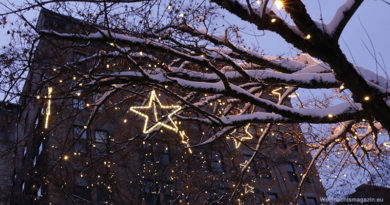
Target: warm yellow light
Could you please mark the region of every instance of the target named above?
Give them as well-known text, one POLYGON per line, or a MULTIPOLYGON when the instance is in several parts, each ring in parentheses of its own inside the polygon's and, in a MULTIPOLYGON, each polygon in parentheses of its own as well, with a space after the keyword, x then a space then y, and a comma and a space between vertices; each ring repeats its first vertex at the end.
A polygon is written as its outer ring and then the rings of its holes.
POLYGON ((48 101, 45 115, 46 115, 45 121, 45 125, 44 128, 47 129, 48 129, 49 122, 49 118, 51 113, 51 96, 53 88, 52 87, 48 87, 48 101))
POLYGON ((344 90, 345 88, 344 84, 343 84, 340 86, 340 90, 344 90))
POLYGON ((64 160, 68 160, 69 158, 69 156, 68 155, 64 155, 63 158, 64 160))
POLYGON ((384 142, 383 145, 388 148, 390 148, 390 142, 384 142))
POLYGON ((299 97, 299 94, 297 93, 295 93, 288 96, 290 98, 299 97))
POLYGON ((334 115, 330 113, 329 115, 328 113, 328 118, 333 118, 334 116, 334 115))
POLYGON ((184 16, 184 14, 182 13, 178 16, 181 18, 185 17, 184 16))
MULTIPOLYGON (((253 139, 253 135, 248 131, 250 124, 249 122, 245 127, 244 130, 247 135, 248 136, 239 137, 240 140, 239 140, 235 138, 233 138, 235 144, 235 148, 238 149, 240 146, 242 141, 247 141, 253 139)), ((234 130, 233 134, 235 132, 234 130)))
POLYGON ((309 34, 307 34, 305 38, 306 39, 308 40, 311 39, 311 35, 309 34))
POLYGON ((240 163, 240 168, 242 169, 247 165, 248 161, 249 160, 245 160, 243 163, 240 163))
POLYGON ((81 96, 81 93, 79 92, 76 93, 77 96, 81 96))
POLYGON ((39 94, 38 96, 37 94, 36 99, 38 99, 39 101, 40 97, 39 94))
POLYGON ((278 101, 279 101, 281 97, 281 93, 277 92, 279 91, 283 88, 282 87, 278 87, 280 88, 277 88, 271 91, 271 92, 273 95, 277 95, 278 97, 278 101))
POLYGON ((244 190, 245 194, 252 193, 254 193, 254 187, 247 184, 245 185, 244 186, 244 190))
POLYGON ((126 123, 127 123, 127 119, 124 119, 123 122, 126 123))
POLYGON ((143 52, 141 51, 138 53, 142 56, 143 56, 143 52))
POLYGON ((272 18, 271 21, 271 23, 275 23, 277 19, 276 18, 272 18))
POLYGON ((146 134, 151 132, 161 126, 173 131, 177 132, 178 128, 176 124, 172 119, 172 116, 176 114, 177 112, 181 110, 181 106, 179 105, 162 105, 156 94, 157 93, 153 90, 150 95, 150 97, 148 103, 144 106, 134 106, 130 107, 130 111, 131 111, 141 116, 145 119, 143 131, 146 134), (164 110, 173 110, 167 116, 167 118, 172 125, 169 125, 160 121, 157 108, 164 110), (156 123, 149 128, 148 127, 149 120, 149 116, 146 114, 139 111, 137 110, 152 110, 153 112, 153 118, 156 123))
POLYGON ((282 1, 280 0, 275 0, 274 3, 277 9, 280 10, 284 7, 284 5, 282 1))
POLYGON ((369 96, 365 96, 364 99, 364 101, 369 101, 370 99, 370 97, 369 96))
MULTIPOLYGON (((187 147, 189 146, 189 138, 186 134, 185 131, 179 131, 179 134, 181 138, 181 143, 185 144, 187 147)), ((191 155, 192 153, 192 149, 190 148, 188 148, 188 150, 191 155)))
POLYGON ((260 0, 256 0, 256 3, 259 4, 260 4, 260 0))
POLYGON ((168 7, 169 11, 172 7, 170 4, 168 7))

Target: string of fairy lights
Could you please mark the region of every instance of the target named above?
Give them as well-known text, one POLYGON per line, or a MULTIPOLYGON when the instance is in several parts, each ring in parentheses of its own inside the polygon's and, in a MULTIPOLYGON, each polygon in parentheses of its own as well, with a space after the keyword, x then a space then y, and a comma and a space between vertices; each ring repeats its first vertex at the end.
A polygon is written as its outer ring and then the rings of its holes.
MULTIPOLYGON (((180 122, 175 121, 174 117, 182 110, 182 106, 173 104, 169 105, 162 104, 155 90, 152 90, 145 105, 139 106, 131 106, 128 110, 145 119, 142 130, 143 134, 150 134, 159 130, 162 132, 162 128, 172 131, 180 136, 180 143, 186 147, 185 155, 180 156, 174 162, 174 168, 171 167, 167 176, 171 182, 179 180, 178 175, 186 172, 182 165, 186 160, 187 154, 194 154, 191 148, 190 138, 185 131, 179 128, 180 122)), ((162 161, 144 161, 142 165, 142 172, 136 174, 139 178, 139 183, 145 187, 148 175, 158 177, 162 161)), ((250 142, 254 137, 249 130, 251 124, 249 123, 244 126, 243 131, 233 130, 227 138, 232 140, 236 149, 240 149, 243 142, 250 142), (242 132, 245 135, 241 136, 242 132)), ((48 129, 50 125, 50 118, 52 111, 52 99, 53 87, 48 87, 46 99, 47 99, 45 115, 44 128, 48 129)), ((256 184, 256 179, 251 179, 250 182, 242 184, 242 191, 238 197, 242 197, 246 195, 255 194, 255 187, 249 183, 256 184)), ((104 185, 109 192, 113 192, 111 184, 103 181, 103 176, 97 175, 98 180, 96 184, 92 183, 87 186, 92 187, 98 185, 104 185)), ((176 191, 175 194, 183 196, 178 202, 184 203, 184 198, 188 185, 182 189, 184 190, 175 190, 171 187, 169 191, 173 194, 176 191)), ((283 90, 289 87, 279 87, 271 90, 271 95, 278 97, 278 102, 281 99, 283 90)), ((203 167, 207 165, 207 159, 206 153, 200 152, 197 154, 203 167)), ((284 8, 284 4, 282 0, 274 0, 274 4, 276 9, 280 10, 284 8)), ((114 167, 116 163, 106 160, 103 163, 105 167, 110 168, 114 167)), ((64 154, 61 159, 68 162, 71 158, 71 155, 64 154)), ((240 169, 247 166, 248 160, 245 160, 239 164, 240 169)), ((152 150, 144 153, 145 158, 150 158, 153 154, 152 150)), ((154 146, 150 143, 144 141, 141 143, 147 147, 154 146)), ((80 171, 80 177, 85 178, 88 174, 80 171)), ((237 198, 237 204, 244 204, 243 199, 237 198)), ((224 105, 227 103, 218 99, 218 105, 224 105)), ((308 40, 311 39, 311 34, 306 34, 304 38, 308 40)), ((370 96, 364 96, 363 101, 370 101, 370 96)), ((382 143, 385 147, 390 148, 390 142, 382 143)), ((155 179, 157 185, 164 183, 164 181, 155 179)), ((217 113, 222 116, 224 115, 223 110, 217 110, 217 113)), ((271 18, 271 23, 277 23, 277 18, 271 18)), ((334 113, 328 113, 328 118, 334 118, 334 113)), ((298 97, 297 92, 287 97, 298 97)), ((178 17, 184 18, 186 14, 180 13, 178 17)), ((271 185, 266 188, 269 193, 272 190, 271 185)), ((81 91, 74 94, 79 98, 81 95, 81 91)), ((110 173, 110 179, 114 178, 115 173, 110 173)), ((49 183, 47 178, 43 177, 45 184, 49 183)), ((164 146, 164 151, 169 151, 168 146, 164 146)), ((75 152, 74 157, 80 156, 80 153, 75 152)), ((164 184, 163 188, 169 188, 169 184, 164 184)), ((211 194, 207 190, 203 192, 206 195, 211 194)), ((344 85, 340 85, 340 90, 344 90, 344 85)), ((143 56, 144 54, 141 50, 138 55, 143 56)), ((51 148, 55 149, 58 147, 52 144, 51 148)), ((222 179, 226 182, 232 182, 228 179, 222 179)), ((277 181, 275 175, 271 180, 277 181)), ((231 187, 237 186, 233 181, 231 187)), ((172 9, 172 5, 168 5, 168 9, 172 9)), ((110 64, 106 64, 106 68, 110 68, 110 64)), ((41 99, 41 96, 37 95, 36 99, 41 99)), ((133 179, 128 182, 133 185, 133 179)), ((76 80, 76 76, 73 76, 73 80, 76 80)), ((208 105, 213 106, 212 101, 208 105)), ((127 124, 127 118, 123 120, 127 124)), ((158 141, 154 145, 159 146, 158 141)), ((222 160, 218 160, 218 163, 222 163, 222 160)), ((150 63, 148 67, 153 67, 150 63)), ((62 79, 58 83, 63 83, 62 79)), ((209 172, 205 168, 204 172, 209 172)), ((282 179, 286 182, 286 177, 282 179)), ((260 4, 259 0, 255 2, 260 4)), ((248 172, 251 169, 248 166, 248 172)), ((83 128, 88 129, 85 125, 83 128)), ((86 104, 88 108, 90 104, 86 104)), ((203 131, 202 135, 206 135, 203 131)), ((114 44, 109 45, 114 46, 114 44)))

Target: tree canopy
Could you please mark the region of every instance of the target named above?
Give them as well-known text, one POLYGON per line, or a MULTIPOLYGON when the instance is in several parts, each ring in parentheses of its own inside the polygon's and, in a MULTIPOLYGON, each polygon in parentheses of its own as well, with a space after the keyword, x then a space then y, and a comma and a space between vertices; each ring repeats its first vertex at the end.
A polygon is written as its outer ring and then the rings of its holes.
MULTIPOLYGON (((271 136, 269 131, 273 125, 281 123, 300 123, 306 143, 313 156, 310 166, 325 167, 328 159, 336 163, 327 177, 335 179, 345 167, 357 167, 378 183, 385 183, 389 164, 390 97, 389 80, 368 68, 356 65, 348 59, 339 44, 342 33, 349 21, 362 4, 369 3, 362 0, 346 0, 339 8, 335 8, 333 19, 329 22, 318 21, 312 17, 302 0, 259 0, 161 1, 157 0, 128 2, 124 1, 54 1, 30 1, 22 7, 1 3, 3 24, 7 24, 11 15, 17 15, 22 26, 8 32, 18 44, 4 47, 0 56, 2 71, 1 80, 3 100, 8 101, 20 96, 33 98, 37 96, 25 96, 20 90, 26 76, 26 72, 31 70, 35 48, 40 38, 53 38, 83 43, 74 46, 79 47, 92 42, 103 46, 70 61, 59 63, 50 67, 72 74, 78 78, 69 93, 79 90, 91 93, 105 91, 92 103, 93 109, 88 123, 92 122, 100 107, 109 100, 130 101, 139 96, 147 97, 150 90, 155 89, 173 99, 182 109, 175 114, 174 118, 183 121, 195 122, 215 129, 215 134, 206 139, 192 141, 190 135, 186 147, 196 147, 222 140, 234 130, 249 124, 265 124, 264 129, 254 149, 253 156, 261 149, 262 140, 271 136), (34 22, 23 15, 40 8, 46 8, 78 19, 91 29, 56 30, 35 26, 34 22), (253 44, 258 36, 269 35, 276 34, 294 49, 294 55, 268 56, 261 46, 253 44), (326 96, 321 101, 314 97, 304 98, 296 93, 298 89, 320 95, 326 89, 326 96), (129 94, 118 97, 115 93, 130 89, 129 94), (142 85, 148 89, 132 89, 134 85, 142 85), (248 28, 252 28, 255 34, 249 34, 248 28), (88 64, 88 70, 78 70, 88 64), (126 63, 118 62, 118 58, 125 59, 126 63)), ((50 78, 42 82, 42 88, 59 83, 57 78, 50 78)), ((333 180, 327 186, 332 186, 333 180)))

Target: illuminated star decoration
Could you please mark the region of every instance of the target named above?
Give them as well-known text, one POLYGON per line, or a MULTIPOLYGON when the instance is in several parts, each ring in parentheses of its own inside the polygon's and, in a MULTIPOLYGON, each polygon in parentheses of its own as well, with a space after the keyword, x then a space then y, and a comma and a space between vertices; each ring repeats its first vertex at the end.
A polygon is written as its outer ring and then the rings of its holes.
POLYGON ((250 184, 245 184, 244 186, 244 190, 245 194, 252 193, 254 193, 254 187, 249 185, 250 184))
POLYGON ((51 94, 53 89, 51 88, 53 87, 48 87, 48 101, 45 115, 46 115, 45 121, 45 125, 44 128, 47 129, 48 129, 49 122, 49 118, 51 113, 51 94))
POLYGON ((248 161, 249 160, 245 160, 243 163, 240 163, 240 168, 242 169, 247 165, 248 161))
MULTIPOLYGON (((282 94, 283 93, 279 92, 282 88, 283 87, 278 87, 280 88, 277 88, 271 91, 271 94, 275 95, 273 96, 278 96, 278 101, 280 101, 280 99, 282 95, 282 94)), ((297 93, 295 93, 288 96, 290 98, 296 97, 299 97, 299 94, 297 93)), ((287 89, 290 87, 286 87, 287 89)))
MULTIPOLYGON (((245 129, 244 130, 247 135, 248 136, 239 137, 239 141, 238 139, 235 138, 237 137, 232 137, 233 141, 234 139, 235 148, 237 149, 241 146, 241 142, 243 141, 247 141, 253 139, 253 135, 248 131, 250 124, 249 122, 245 127, 245 129)), ((236 132, 236 131, 235 129, 232 133, 232 134, 236 132)))
MULTIPOLYGON (((181 139, 181 143, 185 144, 187 147, 189 146, 189 138, 186 134, 185 131, 178 131, 180 135, 181 139)), ((192 155, 192 151, 191 148, 188 148, 190 155, 191 153, 192 155)))
POLYGON ((163 105, 158 98, 155 91, 153 90, 152 89, 149 100, 146 105, 142 106, 134 106, 130 107, 130 111, 131 111, 141 116, 145 119, 143 131, 145 134, 149 133, 153 131, 161 126, 173 131, 178 132, 178 128, 176 124, 172 119, 172 116, 176 114, 181 108, 181 106, 179 105, 163 105), (168 110, 169 114, 166 116, 168 120, 168 124, 161 121, 161 119, 165 117, 165 116, 159 116, 158 110, 168 110), (149 121, 151 121, 149 115, 144 113, 149 110, 153 111, 153 116, 151 116, 152 119, 155 123, 153 125, 149 126, 149 121), (145 112, 144 112, 140 112, 144 110, 145 112))

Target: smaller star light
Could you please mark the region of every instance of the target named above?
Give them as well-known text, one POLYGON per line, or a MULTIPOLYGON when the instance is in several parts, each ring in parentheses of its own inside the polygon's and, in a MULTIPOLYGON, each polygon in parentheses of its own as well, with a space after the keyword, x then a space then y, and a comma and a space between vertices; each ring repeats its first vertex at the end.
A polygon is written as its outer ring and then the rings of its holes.
POLYGON ((244 190, 245 194, 252 193, 254 193, 254 187, 249 185, 250 184, 245 184, 244 186, 244 190))
POLYGON ((247 165, 248 161, 249 160, 246 160, 242 163, 240 163, 240 169, 242 169, 247 165))
MULTIPOLYGON (((233 137, 233 139, 235 144, 235 148, 237 149, 241 146, 241 142, 243 141, 247 141, 253 139, 253 135, 248 131, 250 124, 249 122, 245 127, 245 129, 244 130, 247 135, 248 136, 239 137, 239 140, 233 137)), ((236 132, 234 129, 233 133, 236 132)))
POLYGON ((166 128, 175 132, 178 132, 178 128, 176 124, 172 119, 172 116, 176 114, 181 108, 181 106, 179 105, 163 105, 158 98, 155 91, 153 90, 150 95, 150 97, 146 105, 142 106, 134 106, 130 107, 130 111, 131 111, 141 116, 145 119, 144 124, 143 133, 147 134, 162 126, 166 128), (165 123, 161 121, 164 116, 159 116, 159 110, 165 110, 170 111, 168 115, 166 116, 169 122, 165 123), (153 112, 153 114, 151 117, 155 123, 153 125, 149 126, 148 127, 150 119, 149 115, 144 113, 149 110, 153 112), (140 112, 144 110, 145 112, 144 112, 140 112))
POLYGON ((51 96, 53 88, 52 87, 48 87, 48 101, 45 116, 46 114, 45 120, 45 124, 44 128, 47 129, 48 129, 49 122, 49 118, 51 113, 51 96))
POLYGON ((272 94, 278 96, 278 100, 280 100, 281 96, 281 93, 279 92, 282 88, 283 87, 278 87, 280 88, 277 88, 271 91, 272 94))

